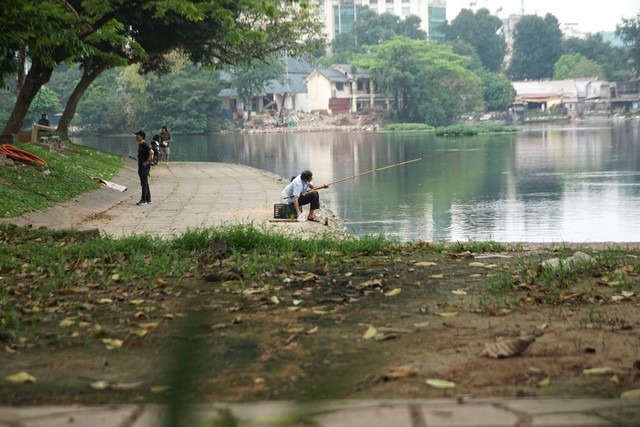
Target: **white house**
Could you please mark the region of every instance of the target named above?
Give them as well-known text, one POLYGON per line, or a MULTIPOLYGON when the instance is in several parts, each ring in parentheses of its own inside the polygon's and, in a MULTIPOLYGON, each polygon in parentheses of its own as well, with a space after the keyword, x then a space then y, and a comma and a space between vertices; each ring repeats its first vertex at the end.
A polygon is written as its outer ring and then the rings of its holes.
POLYGON ((389 101, 385 96, 377 95, 374 90, 374 79, 364 68, 342 64, 335 64, 328 68, 317 68, 305 79, 309 101, 310 111, 332 114, 365 112, 377 109, 388 109, 389 101))

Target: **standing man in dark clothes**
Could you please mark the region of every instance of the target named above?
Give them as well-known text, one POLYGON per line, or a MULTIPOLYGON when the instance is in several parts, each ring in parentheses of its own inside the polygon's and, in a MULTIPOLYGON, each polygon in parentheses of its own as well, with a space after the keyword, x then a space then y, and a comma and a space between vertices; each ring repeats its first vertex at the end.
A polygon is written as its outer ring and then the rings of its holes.
POLYGON ((139 206, 147 205, 152 203, 149 184, 149 177, 151 166, 151 161, 153 157, 153 152, 150 146, 145 142, 146 134, 144 131, 140 130, 134 134, 139 145, 138 148, 138 174, 139 174, 142 191, 141 200, 136 204, 139 206))

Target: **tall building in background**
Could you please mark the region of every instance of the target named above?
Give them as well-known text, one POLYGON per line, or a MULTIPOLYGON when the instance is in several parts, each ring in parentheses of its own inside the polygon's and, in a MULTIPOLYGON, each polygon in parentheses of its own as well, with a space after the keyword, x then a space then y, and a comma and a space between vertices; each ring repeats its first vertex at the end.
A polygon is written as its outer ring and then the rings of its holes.
POLYGON ((426 32, 430 40, 441 40, 445 38, 439 28, 446 20, 446 0, 317 0, 321 7, 322 15, 325 25, 325 31, 329 39, 333 40, 337 34, 350 33, 357 18, 357 6, 366 6, 381 14, 386 12, 404 18, 410 15, 417 15, 421 20, 421 29, 426 32))

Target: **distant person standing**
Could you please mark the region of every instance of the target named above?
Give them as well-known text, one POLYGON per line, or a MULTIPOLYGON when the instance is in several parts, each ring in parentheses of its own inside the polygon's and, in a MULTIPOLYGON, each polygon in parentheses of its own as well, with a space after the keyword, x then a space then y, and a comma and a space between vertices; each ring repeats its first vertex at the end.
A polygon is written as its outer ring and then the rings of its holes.
POLYGON ((37 123, 38 125, 47 126, 51 126, 50 120, 47 118, 47 114, 43 113, 37 123))
POLYGON ((161 141, 160 148, 160 163, 162 163, 162 158, 164 153, 165 160, 165 164, 168 165, 169 158, 170 152, 170 143, 173 141, 171 135, 168 131, 167 126, 162 126, 160 136, 161 141))
POLYGON ((136 205, 140 206, 152 204, 149 183, 149 177, 151 166, 151 161, 153 157, 153 152, 150 146, 145 142, 146 134, 144 131, 140 130, 134 134, 137 142, 138 142, 138 172, 142 190, 141 199, 136 205))

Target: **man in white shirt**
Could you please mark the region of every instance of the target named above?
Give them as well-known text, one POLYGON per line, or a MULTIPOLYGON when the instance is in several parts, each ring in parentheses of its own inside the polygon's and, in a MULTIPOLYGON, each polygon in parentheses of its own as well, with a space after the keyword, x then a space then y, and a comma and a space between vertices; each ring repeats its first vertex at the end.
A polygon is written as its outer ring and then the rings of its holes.
POLYGON ((320 208, 319 194, 315 189, 329 188, 328 184, 323 185, 318 187, 314 187, 311 181, 312 179, 312 171, 306 170, 292 180, 285 188, 282 193, 283 203, 293 204, 297 216, 302 212, 302 206, 310 203, 310 210, 307 218, 309 221, 320 222, 315 216, 314 211, 320 208))

